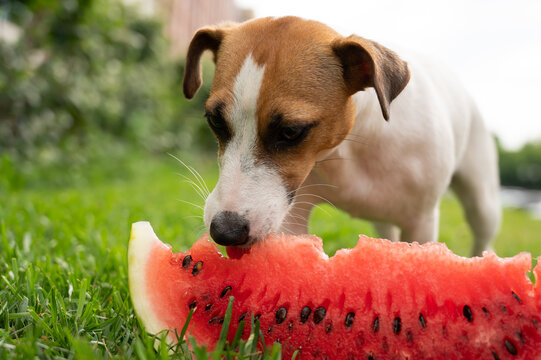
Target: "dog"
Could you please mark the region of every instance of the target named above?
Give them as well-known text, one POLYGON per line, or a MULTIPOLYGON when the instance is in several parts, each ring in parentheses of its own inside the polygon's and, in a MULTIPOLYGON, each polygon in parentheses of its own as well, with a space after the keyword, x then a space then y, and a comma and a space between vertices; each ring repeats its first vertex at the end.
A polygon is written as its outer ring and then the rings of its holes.
POLYGON ((344 37, 322 23, 294 17, 272 18, 253 19, 243 23, 204 27, 196 32, 188 48, 183 81, 183 92, 187 99, 193 98, 201 84, 201 54, 208 49, 214 54, 215 74, 209 97, 205 105, 205 116, 218 141, 219 181, 205 202, 204 220, 214 241, 221 245, 247 247, 272 232, 299 234, 308 232, 308 218, 314 205, 327 200, 352 215, 373 222, 380 236, 395 241, 427 243, 438 239, 439 202, 449 187, 457 194, 474 237, 472 255, 480 255, 490 244, 498 230, 501 216, 497 154, 494 141, 485 127, 477 107, 453 75, 419 56, 404 57, 373 41, 354 35, 344 37))

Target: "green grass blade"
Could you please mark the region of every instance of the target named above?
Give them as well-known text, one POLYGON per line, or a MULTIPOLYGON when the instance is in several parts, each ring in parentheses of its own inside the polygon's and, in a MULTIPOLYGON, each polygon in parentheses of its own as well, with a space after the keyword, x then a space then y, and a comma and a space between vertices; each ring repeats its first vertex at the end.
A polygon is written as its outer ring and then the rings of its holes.
POLYGON ((221 354, 227 341, 228 331, 229 333, 229 327, 231 320, 232 312, 234 297, 230 295, 228 305, 226 311, 219 338, 213 358, 214 360, 218 360, 221 358, 221 354))
POLYGON ((77 305, 76 318, 78 319, 81 317, 85 303, 86 298, 87 280, 85 277, 81 282, 81 286, 79 290, 79 296, 77 305))
POLYGON ((282 358, 282 349, 280 344, 276 343, 274 343, 273 346, 272 351, 270 355, 270 359, 273 360, 281 360, 282 358))
POLYGON ((253 358, 257 352, 257 347, 259 338, 260 330, 260 324, 259 320, 255 320, 253 314, 252 316, 251 322, 252 328, 250 329, 252 329, 249 340, 251 340, 250 344, 250 348, 249 350, 250 354, 253 354, 251 358, 253 358))
POLYGON ((241 321, 239 324, 231 345, 232 350, 233 349, 236 349, 239 345, 239 343, 243 333, 245 325, 246 324, 245 321, 241 321))
POLYGON ((138 359, 146 360, 147 359, 145 346, 143 344, 140 339, 137 339, 135 343, 135 349, 138 359))
POLYGON ((46 322, 32 309, 28 309, 28 312, 30 315, 34 320, 37 323, 51 336, 55 335, 53 331, 46 322))
POLYGON ((181 331, 180 335, 179 335, 177 340, 184 341, 186 333, 195 309, 191 309, 189 312, 189 313, 181 331))

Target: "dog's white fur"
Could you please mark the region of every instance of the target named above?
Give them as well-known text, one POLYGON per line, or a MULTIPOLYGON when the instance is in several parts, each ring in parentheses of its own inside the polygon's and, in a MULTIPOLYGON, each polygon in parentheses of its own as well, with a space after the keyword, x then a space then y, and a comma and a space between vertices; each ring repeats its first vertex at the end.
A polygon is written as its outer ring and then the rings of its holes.
POLYGON ((296 197, 307 200, 293 208, 283 227, 297 233, 307 232, 307 225, 298 221, 308 217, 312 207, 309 203, 319 203, 323 197, 356 217, 372 220, 381 236, 393 240, 426 242, 438 240, 439 202, 450 185, 461 202, 475 239, 473 254, 478 255, 488 246, 498 230, 501 217, 497 157, 494 141, 486 128, 474 102, 450 71, 419 56, 405 57, 399 54, 408 64, 411 74, 409 84, 391 104, 391 121, 387 122, 383 119, 375 92, 371 88, 353 95, 356 107, 356 120, 354 128, 343 143, 320 156, 319 161, 296 197), (312 184, 328 184, 333 186, 305 186, 312 184))
MULTIPOLYGON (((499 184, 495 145, 472 99, 449 71, 417 56, 398 55, 407 62, 411 78, 405 88, 392 102, 390 108, 390 121, 385 121, 374 88, 369 88, 353 95, 356 113, 354 127, 343 142, 333 148, 319 153, 316 165, 298 190, 293 204, 288 203, 288 191, 278 170, 256 159, 256 141, 258 136, 257 106, 260 102, 260 87, 265 74, 265 65, 256 63, 250 53, 243 61, 233 85, 233 107, 226 117, 234 135, 223 151, 220 161, 220 176, 217 186, 207 200, 205 211, 205 223, 209 227, 215 214, 225 210, 235 212, 249 220, 251 241, 271 232, 307 233, 308 218, 313 206, 325 199, 355 216, 373 221, 381 236, 394 240, 426 242, 438 240, 439 203, 449 186, 454 190, 462 204, 475 239, 473 254, 478 255, 487 248, 498 229, 500 221, 499 184)), ((202 51, 198 42, 207 41, 205 37, 198 38, 196 33, 192 54, 185 79, 185 93, 191 98, 201 83, 192 64, 197 63, 202 51)), ((218 30, 207 28, 198 32, 214 37, 218 30)), ((208 43, 205 47, 214 49, 215 43, 208 43)))
POLYGON ((233 89, 234 105, 230 116, 233 136, 220 160, 220 177, 216 186, 206 200, 204 215, 205 224, 209 228, 214 215, 220 211, 226 210, 234 212, 248 219, 250 226, 250 239, 257 239, 279 229, 288 210, 287 192, 276 170, 264 164, 256 164, 256 158, 254 152, 257 134, 256 106, 265 68, 256 64, 250 53, 245 60, 235 80, 233 89))

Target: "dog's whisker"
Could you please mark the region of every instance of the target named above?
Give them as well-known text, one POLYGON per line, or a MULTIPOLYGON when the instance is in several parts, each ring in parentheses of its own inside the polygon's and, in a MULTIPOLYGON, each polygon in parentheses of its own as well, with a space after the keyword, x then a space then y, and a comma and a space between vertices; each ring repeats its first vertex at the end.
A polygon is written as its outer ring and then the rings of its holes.
POLYGON ((346 137, 351 136, 351 137, 355 137, 363 140, 367 140, 368 138, 365 136, 357 134, 351 133, 350 133, 346 135, 346 137))
POLYGON ((188 165, 183 161, 179 158, 174 155, 169 153, 169 155, 179 162, 182 165, 194 176, 196 180, 199 184, 205 191, 204 192, 207 196, 211 193, 203 178, 196 169, 188 165))
POLYGON ((191 205, 200 209, 204 211, 204 207, 200 205, 195 204, 185 200, 179 199, 177 199, 177 201, 185 203, 191 205))
POLYGON ((319 195, 313 194, 302 194, 302 196, 311 196, 320 199, 324 202, 328 203, 330 205, 334 208, 336 209, 336 207, 331 201, 326 198, 319 195))
MULTIPOLYGON (((203 195, 205 200, 208 196, 209 195, 209 191, 205 184, 200 180, 196 178, 197 182, 198 183, 193 182, 194 185, 197 186, 197 187, 203 195)), ((196 174, 198 174, 195 170, 195 169, 192 168, 196 174)))
POLYGON ((307 217, 301 215, 297 215, 289 214, 288 216, 292 218, 293 219, 301 221, 306 223, 307 221, 307 217))
POLYGON ((318 208, 324 212, 328 215, 330 216, 330 213, 320 206, 318 204, 310 202, 304 201, 300 202, 295 202, 298 204, 304 204, 311 205, 317 208, 318 208))
POLYGON ((204 190, 197 184, 192 180, 184 175, 180 173, 177 173, 177 175, 182 176, 180 177, 184 178, 184 182, 189 183, 192 187, 198 194, 201 198, 202 197, 204 201, 206 198, 206 196, 204 190))
POLYGON ((195 175, 199 180, 199 182, 204 189, 207 196, 210 194, 210 191, 204 179, 201 175, 195 168, 190 166, 190 168, 195 174, 195 175))
POLYGON ((367 136, 353 133, 341 133, 343 134, 339 134, 339 136, 350 137, 355 137, 361 140, 366 141, 370 139, 367 136))
POLYGON ((366 141, 362 141, 349 138, 348 139, 347 137, 342 140, 347 141, 348 141, 356 143, 363 145, 367 145, 370 144, 366 141))
POLYGON ((200 226, 194 230, 195 236, 199 238, 205 233, 207 229, 206 229, 205 225, 201 225, 203 226, 200 226))
POLYGON ((288 226, 286 226, 290 224, 282 224, 282 227, 284 231, 281 232, 286 233, 292 233, 292 232, 288 226))
POLYGON ((183 219, 194 218, 202 219, 204 218, 203 215, 190 215, 188 216, 184 216, 183 219))
POLYGON ((207 196, 208 196, 201 187, 192 180, 183 175, 184 174, 177 173, 177 174, 185 179, 184 181, 190 184, 192 187, 202 199, 204 201, 206 201, 207 196))
POLYGON ((286 223, 285 221, 282 225, 284 226, 284 224, 287 225, 292 225, 303 226, 306 224, 302 223, 288 221, 286 223))
POLYGON ((304 224, 300 224, 287 222, 284 224, 282 224, 283 230, 285 230, 285 233, 287 233, 291 234, 296 233, 295 232, 291 230, 290 225, 292 226, 295 225, 302 225, 304 224))
POLYGON ((339 157, 335 157, 333 158, 328 158, 320 160, 319 160, 315 162, 316 166, 324 162, 334 160, 348 160, 350 161, 354 159, 339 157))
MULTIPOLYGON (((327 203, 333 207, 335 210, 336 208, 336 207, 331 201, 324 197, 316 194, 311 193, 307 193, 305 194, 299 194, 299 195, 295 197, 294 202, 299 204, 302 202, 297 202, 297 199, 302 196, 306 196, 309 197, 311 196, 319 199, 327 203)), ((314 203, 313 205, 315 205, 314 203)))
POLYGON ((319 183, 321 184, 311 184, 298 187, 298 188, 287 193, 289 195, 293 193, 297 192, 300 190, 305 189, 310 187, 321 186, 325 186, 334 188, 338 188, 338 186, 329 184, 319 183))
POLYGON ((289 213, 288 216, 289 217, 305 222, 309 221, 308 220, 308 216, 306 216, 298 214, 289 213))

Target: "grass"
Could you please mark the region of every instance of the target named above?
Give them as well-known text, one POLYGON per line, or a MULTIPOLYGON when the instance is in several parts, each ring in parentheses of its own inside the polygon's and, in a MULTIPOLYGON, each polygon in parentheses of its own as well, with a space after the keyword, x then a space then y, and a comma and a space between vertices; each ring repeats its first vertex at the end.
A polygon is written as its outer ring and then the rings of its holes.
MULTIPOLYGON (((85 359, 108 358, 136 358, 140 359, 169 358, 168 349, 163 342, 157 353, 153 347, 156 338, 146 334, 134 314, 128 290, 126 260, 127 242, 131 223, 140 220, 150 220, 159 237, 172 244, 175 249, 187 249, 204 231, 201 218, 203 201, 179 173, 189 177, 189 172, 171 157, 156 158, 135 153, 116 162, 113 158, 73 170, 58 168, 43 181, 41 171, 25 173, 25 188, 0 187, 0 320, 0 359, 52 358, 85 359)), ((326 253, 333 254, 338 248, 354 246, 359 232, 375 235, 370 225, 329 207, 316 210, 311 221, 311 231, 323 237, 326 253)), ((495 249, 500 256, 510 256, 521 251, 529 251, 536 257, 541 254, 541 243, 536 239, 541 230, 541 222, 518 210, 506 210, 501 234, 495 243, 495 249)), ((446 197, 442 205, 441 238, 456 253, 467 256, 471 243, 469 232, 454 197, 446 197)), ((216 182, 217 174, 212 161, 191 161, 203 173, 210 187, 216 182)), ((240 345, 245 354, 253 354, 257 332, 251 340, 240 345)), ((232 357, 235 353, 230 349, 210 355, 218 358, 222 355, 232 357)), ((205 349, 196 348, 197 358, 209 358, 205 349)), ((279 358, 279 348, 275 347, 265 358, 279 358)), ((183 358, 182 348, 178 348, 177 357, 183 358)))

